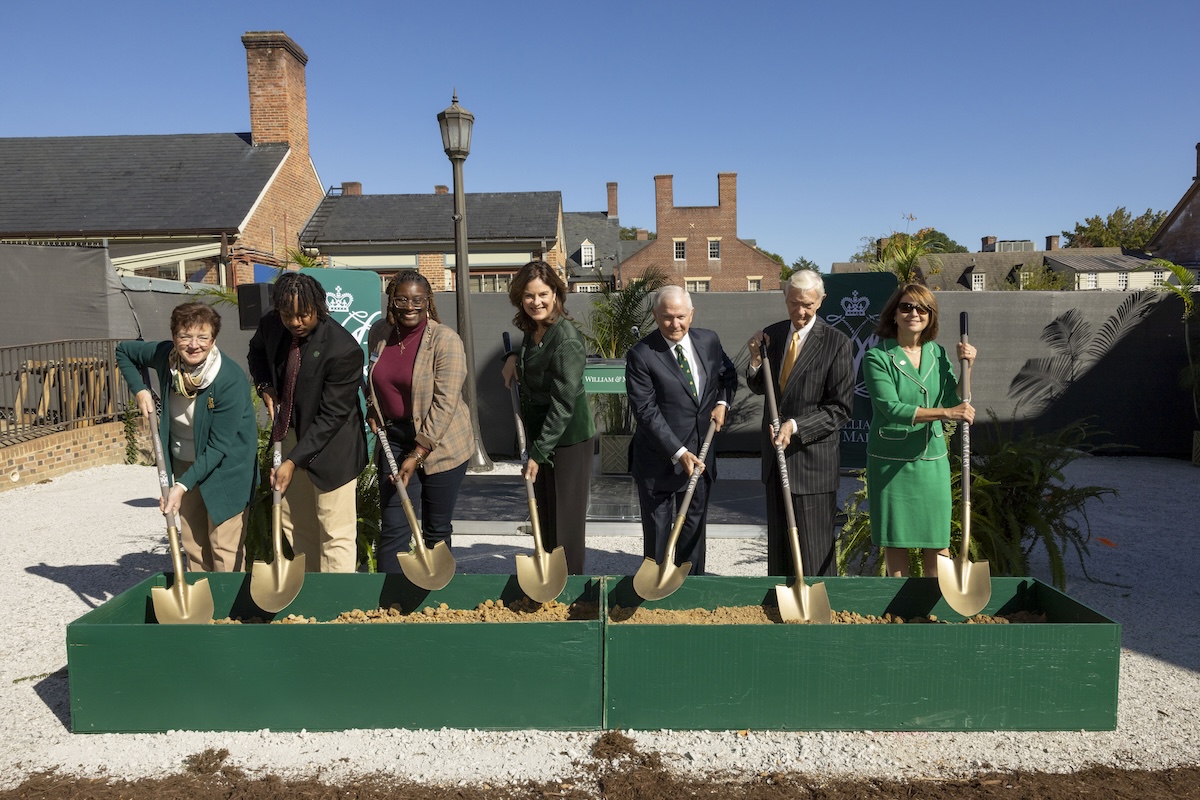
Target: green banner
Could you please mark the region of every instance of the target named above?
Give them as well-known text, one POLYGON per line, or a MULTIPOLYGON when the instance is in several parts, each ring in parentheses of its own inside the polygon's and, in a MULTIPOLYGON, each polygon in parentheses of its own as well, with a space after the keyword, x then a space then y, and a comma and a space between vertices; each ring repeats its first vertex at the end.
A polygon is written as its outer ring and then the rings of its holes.
POLYGON ((879 320, 879 313, 897 286, 897 279, 892 273, 855 273, 823 276, 827 296, 821 306, 820 314, 827 323, 846 334, 852 340, 854 368, 856 377, 854 396, 853 417, 842 430, 841 451, 841 468, 846 469, 865 469, 867 438, 872 414, 870 401, 861 372, 861 362, 867 350, 878 342, 875 330, 879 320))
POLYGON ((594 357, 587 360, 583 380, 585 391, 589 394, 626 394, 625 377, 625 369, 626 363, 624 359, 603 359, 594 357))
POLYGON ((326 301, 332 318, 352 333, 363 349, 365 359, 367 356, 367 340, 370 327, 382 317, 381 284, 379 275, 373 271, 330 268, 304 268, 299 271, 316 279, 326 291, 326 301))

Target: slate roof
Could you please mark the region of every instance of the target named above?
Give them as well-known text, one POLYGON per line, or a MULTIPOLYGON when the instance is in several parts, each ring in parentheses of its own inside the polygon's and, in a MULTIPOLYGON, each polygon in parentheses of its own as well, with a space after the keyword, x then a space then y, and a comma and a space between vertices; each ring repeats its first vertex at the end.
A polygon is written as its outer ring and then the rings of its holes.
POLYGON ((1054 267, 1081 273, 1092 272, 1121 272, 1134 271, 1149 268, 1152 258, 1147 254, 1114 248, 1084 248, 1050 251, 1045 254, 1047 261, 1054 267))
POLYGON ((288 152, 287 144, 250 144, 250 134, 221 133, 209 134, 11 138, 0 138, 0 237, 104 236, 237 231, 288 152))
MULTIPOLYGON (((378 244, 436 242, 453 242, 453 194, 340 195, 328 193, 301 234, 301 242, 307 246, 339 244, 378 244)), ((557 191, 541 192, 467 193, 465 197, 468 239, 473 242, 535 241, 544 239, 551 244, 557 240, 561 193, 557 191)))
POLYGON ((581 245, 586 240, 591 242, 596 248, 595 255, 597 264, 604 279, 610 278, 619 256, 620 240, 620 227, 617 219, 611 218, 604 212, 563 212, 565 246, 567 253, 567 264, 569 275, 577 279, 597 279, 593 270, 583 270, 580 263, 581 245))

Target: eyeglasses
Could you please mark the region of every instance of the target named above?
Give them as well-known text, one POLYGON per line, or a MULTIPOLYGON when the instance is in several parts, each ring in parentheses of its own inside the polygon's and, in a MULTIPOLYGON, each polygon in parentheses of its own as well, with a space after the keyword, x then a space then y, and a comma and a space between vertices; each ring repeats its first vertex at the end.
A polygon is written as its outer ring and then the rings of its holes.
POLYGON ((177 343, 187 345, 192 345, 207 346, 213 341, 213 337, 208 335, 177 335, 174 338, 177 343))
POLYGON ((925 306, 908 302, 900 302, 897 307, 900 312, 907 314, 915 311, 921 316, 926 316, 931 313, 931 309, 925 306))
POLYGON ((424 297, 411 299, 405 298, 396 298, 392 300, 391 304, 393 308, 403 309, 416 308, 423 308, 427 302, 428 298, 424 297))

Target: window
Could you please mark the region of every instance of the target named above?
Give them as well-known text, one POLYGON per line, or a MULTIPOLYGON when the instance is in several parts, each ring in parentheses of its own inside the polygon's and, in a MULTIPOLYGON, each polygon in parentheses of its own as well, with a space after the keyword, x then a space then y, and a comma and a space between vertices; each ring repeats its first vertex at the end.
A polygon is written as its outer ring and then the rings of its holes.
POLYGON ((747 291, 757 292, 762 290, 762 276, 747 276, 747 291))
POLYGON ((711 279, 709 278, 699 278, 695 279, 687 279, 685 282, 685 287, 687 291, 692 293, 705 292, 709 292, 711 279))
POLYGON ((709 239, 708 244, 708 257, 710 261, 720 260, 721 256, 720 251, 720 239, 709 239))
POLYGON ((512 274, 479 273, 470 275, 470 291, 478 293, 507 293, 511 279, 512 274))
POLYGON ((1117 274, 1118 289, 1123 291, 1129 289, 1129 276, 1127 272, 1122 271, 1117 274))
POLYGON ((982 291, 985 287, 985 274, 976 272, 977 273, 972 273, 971 280, 971 287, 972 291, 982 291))
POLYGON ((686 239, 678 239, 674 241, 674 260, 678 261, 682 261, 686 260, 686 239))
POLYGON ((595 246, 589 241, 585 241, 581 244, 580 259, 581 268, 588 270, 595 270, 595 246))
POLYGON ((1080 288, 1085 289, 1096 289, 1098 286, 1098 277, 1096 272, 1086 272, 1081 277, 1081 281, 1080 288))
POLYGON ((1155 287, 1160 287, 1165 284, 1167 272, 1164 270, 1154 270, 1152 286, 1155 287))
POLYGON ((576 283, 573 290, 578 293, 595 293, 603 291, 601 285, 597 283, 576 283))

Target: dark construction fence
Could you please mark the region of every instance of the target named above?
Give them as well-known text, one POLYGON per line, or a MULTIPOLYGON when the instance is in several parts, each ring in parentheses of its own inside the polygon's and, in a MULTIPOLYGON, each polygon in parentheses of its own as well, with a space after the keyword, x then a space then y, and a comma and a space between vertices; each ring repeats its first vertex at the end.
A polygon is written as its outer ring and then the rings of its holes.
MULTIPOLYGON (((1016 421, 1042 431, 1087 418, 1099 432, 1098 442, 1120 445, 1127 454, 1188 457, 1193 433, 1200 426, 1192 415, 1189 396, 1177 383, 1186 361, 1180 301, 1156 292, 938 292, 942 324, 939 341, 951 351, 958 338, 959 311, 970 312, 972 342, 980 351, 972 376, 973 402, 980 413, 976 427, 985 429, 989 411, 1002 423, 1016 421)), ((177 284, 167 292, 154 285, 138 290, 99 277, 93 281, 105 300, 64 309, 62 292, 9 293, 0 300, 10 323, 19 310, 20 326, 8 325, 0 344, 8 345, 0 363, 0 413, 4 440, 120 416, 129 394, 112 363, 110 337, 167 338, 170 309, 192 298, 177 284), (34 328, 55 333, 42 339, 83 340, 32 346, 20 337, 34 328)), ((474 293, 471 297, 481 432, 486 450, 497 456, 512 456, 517 449, 510 401, 499 376, 503 330, 516 334, 507 295, 474 293)), ((740 370, 748 362, 747 341, 754 331, 786 317, 782 292, 695 294, 695 326, 714 329, 740 370)), ((758 452, 762 399, 749 393, 742 380, 727 427, 713 444, 721 454, 758 452)), ((217 306, 225 321, 218 341, 223 352, 244 367, 251 332, 239 330, 236 308, 217 306)), ((568 297, 568 313, 585 328, 596 296, 575 294, 568 297)), ((436 299, 444 323, 456 326, 456 297, 446 292, 436 299)), ((53 252, 42 261, 17 272, 49 282, 53 252)), ((823 315, 841 314, 844 308, 832 293, 820 310, 823 315)), ((865 421, 859 419, 844 435, 852 438, 865 436, 865 421)), ((112 269, 103 258, 86 269, 112 269)), ((877 316, 881 298, 867 311, 877 316)), ((76 279, 70 295, 80 294, 76 279)))

